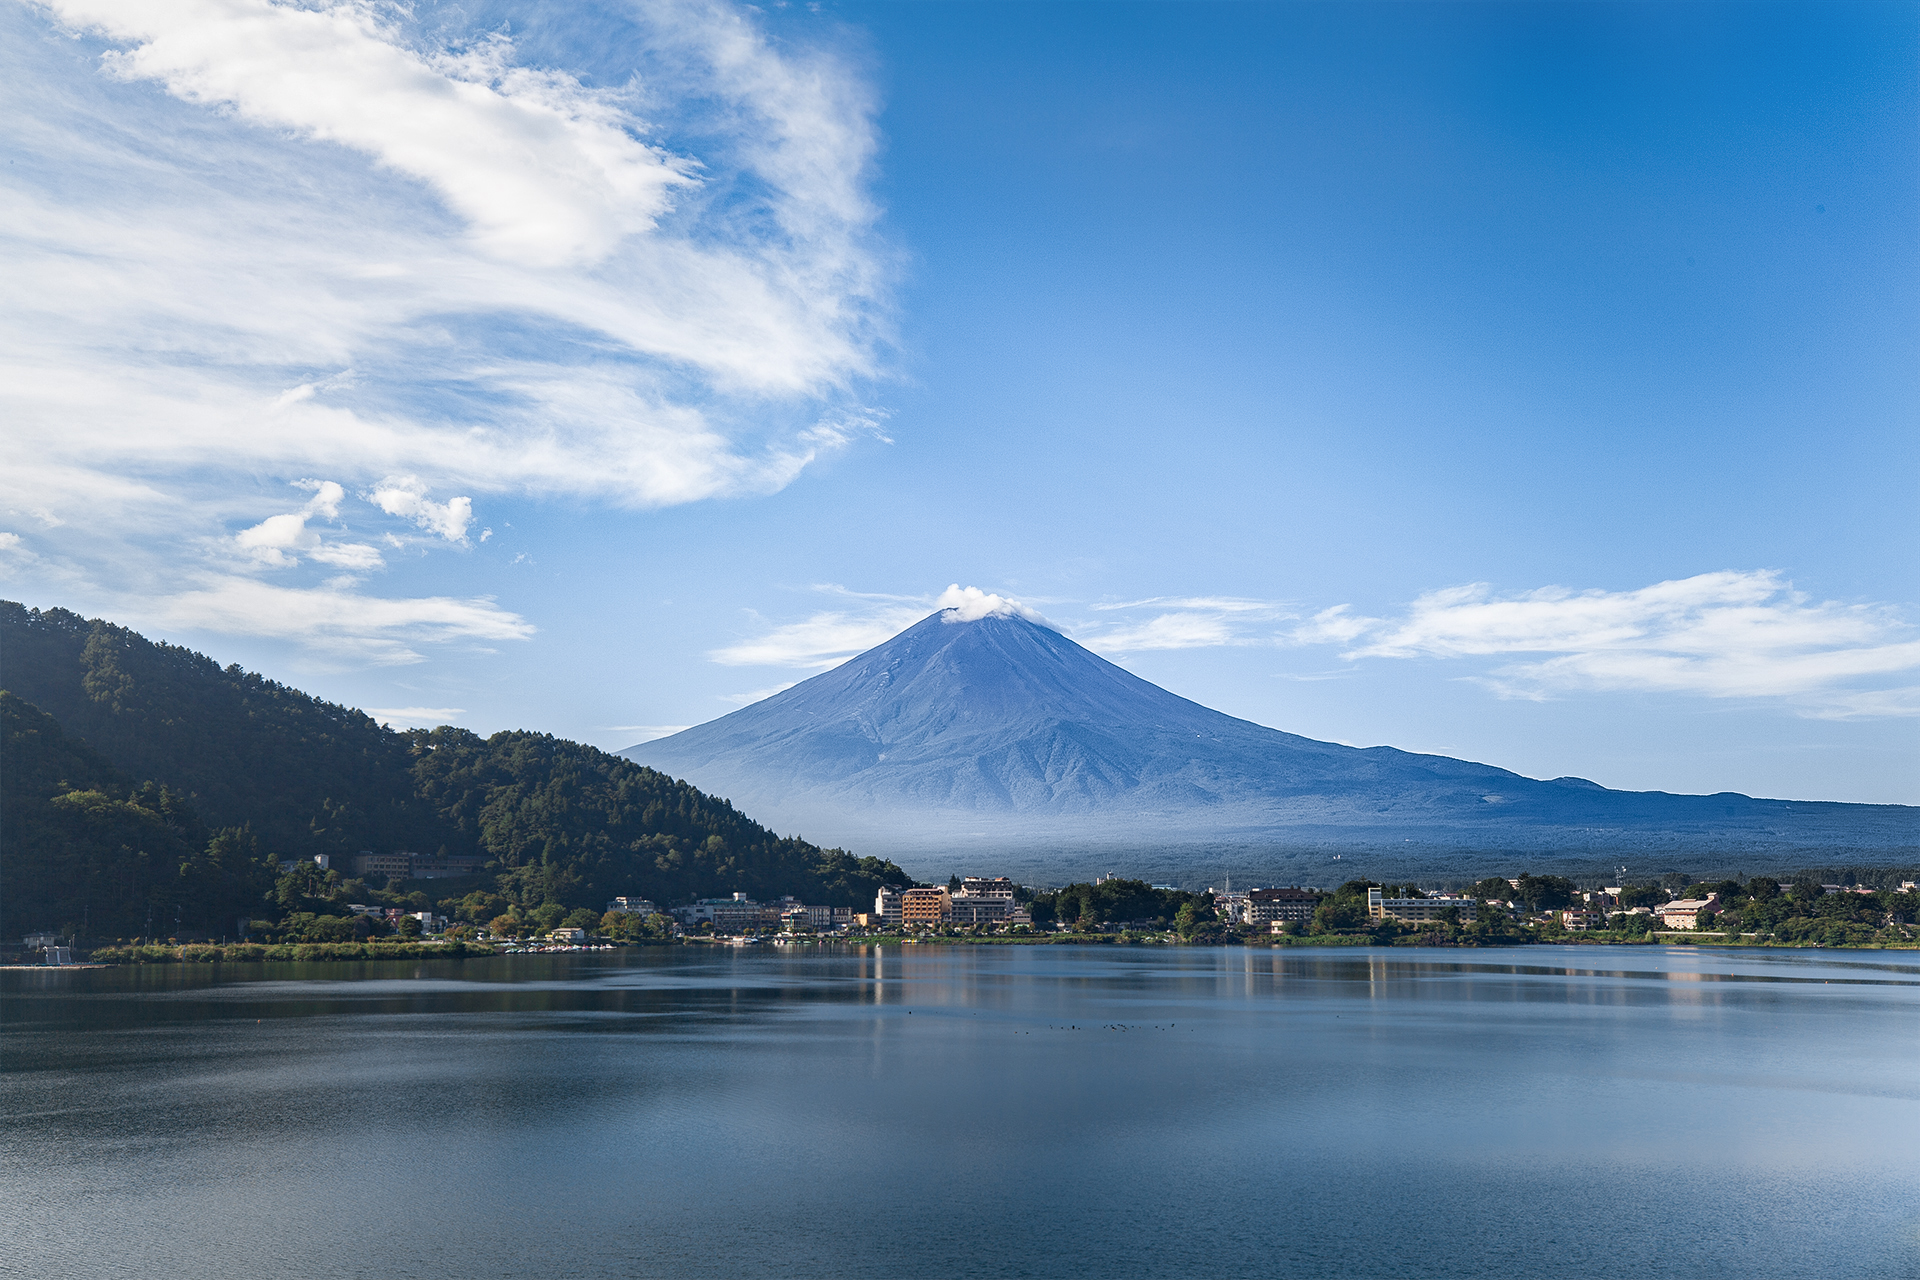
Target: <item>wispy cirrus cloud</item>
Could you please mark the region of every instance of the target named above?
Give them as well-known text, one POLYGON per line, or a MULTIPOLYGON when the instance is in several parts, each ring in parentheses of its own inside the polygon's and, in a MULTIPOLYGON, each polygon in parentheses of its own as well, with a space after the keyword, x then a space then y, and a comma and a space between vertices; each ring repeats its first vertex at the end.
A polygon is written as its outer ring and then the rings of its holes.
POLYGON ((1474 659, 1529 655, 1473 677, 1503 697, 1544 698, 1577 691, 1630 691, 1783 700, 1808 716, 1920 715, 1920 632, 1891 606, 1820 601, 1796 590, 1779 572, 1728 570, 1622 591, 1545 588, 1506 595, 1479 583, 1426 593, 1395 618, 1364 618, 1340 608, 1317 615, 1295 633, 1302 643, 1342 642, 1348 659, 1399 658, 1474 659))
POLYGON ((378 573, 378 543, 409 529, 461 549, 488 495, 564 495, 634 508, 778 490, 821 454, 878 434, 879 417, 852 388, 878 373, 891 268, 868 189, 876 140, 872 91, 834 52, 826 28, 797 16, 776 40, 755 10, 702 0, 604 8, 530 59, 502 27, 479 31, 459 7, 336 0, 43 0, 0 12, 0 104, 10 120, 0 172, 0 250, 8 258, 9 306, 0 310, 0 510, 43 527, 29 549, 40 572, 136 595, 188 590, 239 552, 249 574, 378 573), (286 510, 272 490, 314 474, 352 495, 354 542, 331 512, 286 510), (608 75, 609 37, 632 57, 608 75))
POLYGON ((1116 623, 1102 617, 1073 631, 1078 640, 1095 651, 1108 654, 1277 643, 1277 625, 1297 615, 1282 602, 1233 597, 1157 597, 1135 601, 1091 605, 1096 614, 1126 613, 1129 620, 1116 623))
MULTIPOLYGON (((1328 680, 1367 661, 1424 659, 1461 663, 1463 675, 1503 698, 1547 699, 1582 692, 1651 692, 1685 696, 1771 700, 1808 717, 1920 716, 1920 631, 1892 605, 1823 602, 1795 589, 1779 572, 1727 570, 1620 591, 1543 588, 1506 594, 1480 583, 1424 593, 1396 614, 1372 617, 1341 604, 1310 613, 1286 602, 1237 597, 1166 597, 1088 604, 1078 611, 1056 602, 1057 629, 1105 655, 1221 647, 1332 648, 1340 668, 1288 674, 1292 680, 1328 680)), ((949 606, 964 598, 957 587, 939 597, 901 597, 823 588, 854 604, 768 628, 755 638, 713 653, 714 660, 729 664, 825 668, 895 635, 942 601, 949 606)))
POLYGON ((205 583, 140 604, 129 600, 127 616, 137 621, 146 618, 175 629, 200 630, 291 640, 331 654, 382 664, 407 664, 424 659, 417 646, 453 642, 496 642, 528 639, 536 629, 524 618, 486 598, 423 597, 383 598, 359 592, 349 583, 330 583, 315 587, 288 587, 253 579, 210 575, 205 583))
POLYGON ((799 621, 772 626, 754 638, 711 651, 709 657, 715 662, 729 666, 765 666, 824 670, 837 665, 855 654, 878 645, 924 617, 929 610, 924 606, 893 604, 858 611, 840 610, 819 611, 799 621))

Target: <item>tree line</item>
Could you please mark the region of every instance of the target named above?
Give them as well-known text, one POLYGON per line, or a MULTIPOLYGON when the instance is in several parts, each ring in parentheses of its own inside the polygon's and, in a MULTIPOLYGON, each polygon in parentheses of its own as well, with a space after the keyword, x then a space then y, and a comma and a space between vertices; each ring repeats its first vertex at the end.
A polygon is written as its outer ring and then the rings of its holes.
POLYGON ((841 906, 865 906, 881 885, 911 883, 895 864, 773 833, 721 800, 664 774, 583 744, 527 731, 481 736, 452 727, 396 733, 357 711, 97 619, 0 601, 0 688, 4 688, 4 785, 0 785, 0 939, 40 929, 113 937, 232 934, 242 920, 345 919, 347 902, 447 908, 466 913, 598 913, 611 896, 638 894, 664 904, 735 891, 841 906), (352 856, 362 850, 478 857, 484 872, 463 882, 374 884, 353 878, 352 856))

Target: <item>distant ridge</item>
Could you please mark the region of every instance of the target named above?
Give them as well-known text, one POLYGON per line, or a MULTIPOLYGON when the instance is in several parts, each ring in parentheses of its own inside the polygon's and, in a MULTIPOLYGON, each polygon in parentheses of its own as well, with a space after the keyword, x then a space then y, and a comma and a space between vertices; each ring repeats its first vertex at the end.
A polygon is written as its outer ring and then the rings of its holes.
POLYGON ((1597 855, 1675 845, 1891 854, 1920 848, 1920 808, 1613 790, 1577 777, 1540 781, 1484 764, 1381 747, 1358 749, 1285 733, 1210 710, 1129 673, 1038 622, 1003 611, 969 621, 947 609, 843 665, 725 717, 620 753, 731 799, 778 824, 877 849, 911 851, 970 841, 1021 847, 1227 843, 1297 844, 1326 849, 1419 845, 1523 851, 1584 849, 1597 855))

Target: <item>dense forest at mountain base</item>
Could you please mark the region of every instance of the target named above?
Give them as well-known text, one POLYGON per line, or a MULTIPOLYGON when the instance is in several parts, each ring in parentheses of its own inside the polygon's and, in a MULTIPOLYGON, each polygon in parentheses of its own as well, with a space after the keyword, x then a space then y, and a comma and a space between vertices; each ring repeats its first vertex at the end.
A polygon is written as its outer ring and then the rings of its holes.
POLYGON ((880 885, 910 882, 895 864, 774 834, 721 800, 651 769, 577 743, 523 730, 482 737, 453 727, 396 733, 361 713, 97 619, 0 601, 0 690, 4 690, 4 766, 0 783, 0 939, 45 929, 94 937, 231 936, 243 928, 325 918, 334 934, 347 926, 347 904, 441 906, 461 915, 598 912, 613 895, 639 895, 664 904, 739 891, 764 899, 788 894, 816 904, 865 907, 880 885), (478 856, 484 872, 463 880, 371 884, 353 878, 353 856, 361 851, 478 856))
POLYGON ((248 827, 208 830, 184 796, 152 781, 136 786, 96 752, 69 737, 55 719, 6 691, 0 693, 0 934, 10 941, 27 930, 56 928, 68 934, 115 937, 141 934, 232 933, 235 920, 260 913, 278 868, 248 827))

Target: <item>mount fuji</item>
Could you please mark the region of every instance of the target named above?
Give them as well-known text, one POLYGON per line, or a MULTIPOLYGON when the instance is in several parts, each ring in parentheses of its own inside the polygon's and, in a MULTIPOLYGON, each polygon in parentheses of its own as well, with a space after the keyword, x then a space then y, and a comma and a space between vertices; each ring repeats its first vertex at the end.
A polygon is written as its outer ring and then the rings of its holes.
POLYGON ((1920 846, 1920 808, 1608 790, 1581 778, 1534 780, 1494 766, 1382 747, 1361 749, 1297 736, 1216 712, 1134 676, 1031 617, 1010 609, 944 609, 842 665, 735 713, 620 753, 730 799, 763 821, 864 852, 903 853, 988 844, 1073 863, 1078 853, 1160 848, 1162 865, 1182 863, 1174 848, 1364 849, 1410 855, 1426 850, 1589 853, 1597 857, 1680 849, 1866 856, 1875 861, 1920 846))

